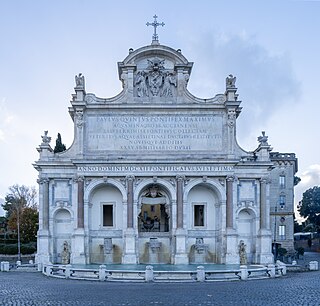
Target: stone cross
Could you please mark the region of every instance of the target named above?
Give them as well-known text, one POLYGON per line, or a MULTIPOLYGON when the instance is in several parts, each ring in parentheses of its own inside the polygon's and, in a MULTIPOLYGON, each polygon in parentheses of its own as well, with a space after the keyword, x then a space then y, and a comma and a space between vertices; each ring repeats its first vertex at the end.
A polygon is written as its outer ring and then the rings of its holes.
POLYGON ((154 27, 154 33, 152 37, 152 41, 154 42, 158 42, 158 36, 156 32, 157 27, 160 26, 164 26, 165 24, 164 22, 160 22, 160 24, 157 20, 158 16, 156 15, 153 16, 154 20, 152 23, 148 22, 146 24, 147 26, 151 26, 150 25, 154 27))

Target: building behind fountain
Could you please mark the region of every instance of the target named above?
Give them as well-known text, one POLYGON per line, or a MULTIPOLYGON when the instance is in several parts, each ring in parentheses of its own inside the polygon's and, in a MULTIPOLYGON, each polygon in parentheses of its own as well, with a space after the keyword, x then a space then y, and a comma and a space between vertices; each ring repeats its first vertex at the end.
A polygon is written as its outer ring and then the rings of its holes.
POLYGON ((111 263, 168 263, 175 264, 198 263, 239 263, 239 244, 242 240, 246 247, 246 255, 249 263, 273 263, 272 242, 282 243, 289 249, 293 247, 293 179, 297 169, 297 160, 293 153, 271 153, 272 149, 264 132, 258 138, 257 148, 251 152, 244 151, 238 144, 236 138, 237 119, 242 109, 238 97, 235 77, 231 75, 220 80, 227 83, 225 92, 208 99, 201 99, 192 95, 187 88, 193 65, 184 56, 181 51, 160 44, 156 36, 151 44, 135 50, 131 49, 124 61, 118 63, 119 78, 124 88, 116 97, 104 99, 86 92, 84 75, 76 75, 76 85, 69 112, 74 124, 74 142, 68 150, 54 155, 47 130, 38 149, 40 156, 34 167, 39 171, 40 209, 37 258, 39 263, 60 263, 64 242, 69 245, 70 264, 111 263))

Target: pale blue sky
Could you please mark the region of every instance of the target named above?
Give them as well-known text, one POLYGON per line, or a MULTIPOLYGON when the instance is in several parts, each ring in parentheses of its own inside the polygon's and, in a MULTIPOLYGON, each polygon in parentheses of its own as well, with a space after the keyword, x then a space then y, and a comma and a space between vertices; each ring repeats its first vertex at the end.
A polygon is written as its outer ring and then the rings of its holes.
POLYGON ((297 189, 296 200, 301 200, 301 191, 320 182, 320 144, 318 133, 320 104, 318 90, 320 43, 319 37, 320 25, 320 1, 215 1, 211 0, 187 1, 116 1, 78 0, 32 1, 0 0, 0 37, 1 41, 0 56, 1 77, 0 86, 0 155, 1 161, 0 198, 4 196, 12 184, 36 185, 37 173, 31 165, 39 157, 36 148, 40 143, 43 131, 48 130, 54 141, 58 132, 62 134, 63 142, 69 147, 73 139, 73 126, 67 110, 74 85, 74 75, 81 72, 85 75, 87 92, 92 92, 101 97, 110 97, 122 90, 117 71, 117 63, 126 57, 129 48, 137 48, 151 43, 152 29, 144 24, 156 13, 166 25, 158 30, 160 43, 180 50, 194 65, 189 84, 190 92, 201 97, 211 97, 224 91, 226 76, 231 73, 237 76, 238 93, 243 109, 237 123, 239 144, 246 150, 254 150, 257 145, 256 139, 264 129, 275 151, 295 152, 299 160, 299 175, 304 179, 297 189))

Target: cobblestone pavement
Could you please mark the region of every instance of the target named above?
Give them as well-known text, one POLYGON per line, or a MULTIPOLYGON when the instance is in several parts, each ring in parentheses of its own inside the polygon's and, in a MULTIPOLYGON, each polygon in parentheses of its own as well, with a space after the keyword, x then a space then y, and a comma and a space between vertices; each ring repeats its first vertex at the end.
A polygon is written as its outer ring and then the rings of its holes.
POLYGON ((50 278, 38 273, 11 271, 0 273, 0 305, 239 305, 320 305, 320 271, 299 273, 290 273, 283 278, 229 282, 193 283, 118 283, 87 281, 81 281, 50 278))

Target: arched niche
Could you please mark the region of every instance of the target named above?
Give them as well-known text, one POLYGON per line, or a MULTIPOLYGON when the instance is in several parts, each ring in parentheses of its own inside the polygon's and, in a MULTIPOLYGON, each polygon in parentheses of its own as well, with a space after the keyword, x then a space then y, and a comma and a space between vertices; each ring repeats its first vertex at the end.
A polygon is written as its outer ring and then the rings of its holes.
POLYGON ((62 263, 61 255, 65 241, 68 243, 70 249, 71 244, 72 226, 72 221, 70 212, 66 209, 59 209, 55 211, 53 218, 54 243, 53 246, 53 261, 56 263, 62 263))
POLYGON ((117 186, 105 182, 98 184, 93 188, 88 196, 89 206, 89 229, 92 230, 122 229, 123 221, 123 193, 119 190, 117 186))
POLYGON ((243 208, 245 209, 240 210, 237 217, 237 223, 238 241, 239 241, 243 240, 246 246, 246 249, 248 262, 254 262, 254 258, 256 251, 256 215, 254 211, 252 209, 248 208, 243 208))
POLYGON ((188 229, 195 230, 216 230, 218 226, 217 222, 218 222, 219 209, 221 196, 215 187, 205 182, 201 181, 191 187, 186 195, 186 207, 188 217, 186 221, 186 225, 188 229))

